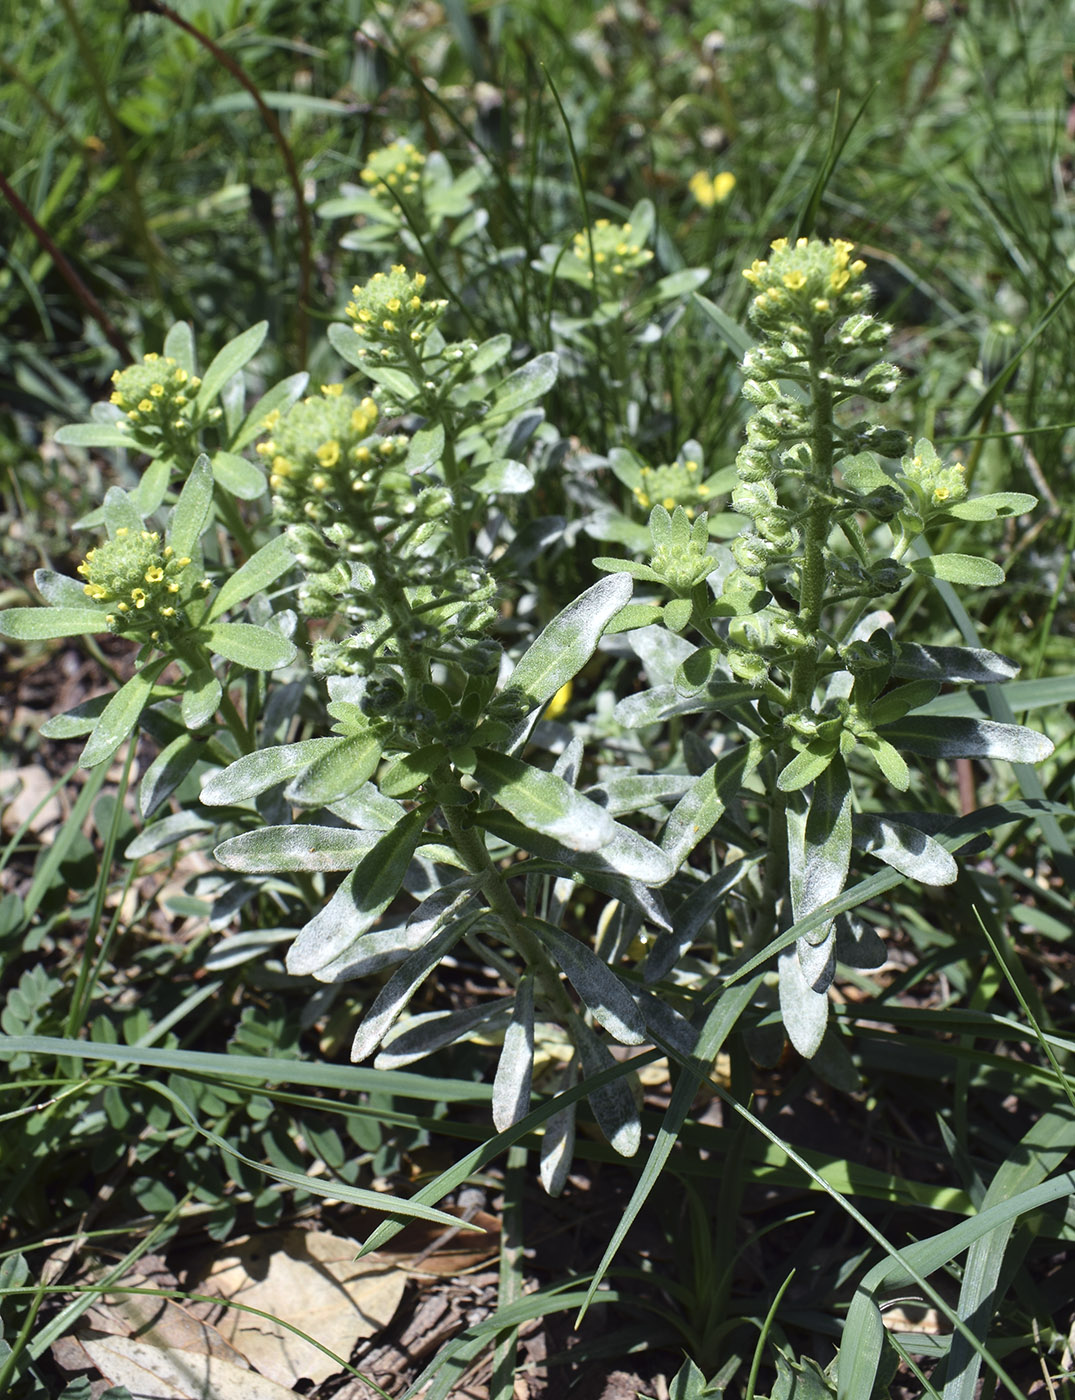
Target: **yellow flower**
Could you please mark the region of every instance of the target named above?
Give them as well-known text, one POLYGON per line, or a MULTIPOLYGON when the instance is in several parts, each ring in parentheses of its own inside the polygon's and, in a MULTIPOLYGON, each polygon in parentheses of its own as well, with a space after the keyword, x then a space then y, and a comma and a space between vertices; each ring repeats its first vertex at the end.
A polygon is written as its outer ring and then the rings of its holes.
POLYGON ((719 172, 712 177, 704 171, 698 171, 688 180, 688 188, 699 205, 707 209, 726 201, 736 186, 736 178, 731 172, 725 171, 719 172))

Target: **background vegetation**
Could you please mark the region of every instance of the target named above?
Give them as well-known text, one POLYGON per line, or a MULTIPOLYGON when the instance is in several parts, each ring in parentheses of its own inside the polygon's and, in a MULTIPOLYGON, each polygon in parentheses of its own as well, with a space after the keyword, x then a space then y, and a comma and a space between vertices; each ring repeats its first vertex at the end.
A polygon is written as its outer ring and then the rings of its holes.
MULTIPOLYGON (((443 161, 435 220, 417 254, 453 298, 451 336, 510 334, 516 359, 557 350, 561 375, 542 403, 563 444, 519 518, 562 516, 569 528, 532 570, 536 613, 546 621, 597 576, 592 559, 632 536, 592 528, 598 504, 632 518, 608 457, 619 447, 664 464, 693 439, 710 473, 731 466, 746 422, 739 369, 749 288, 738 274, 777 237, 804 228, 854 241, 867 263, 906 383, 888 421, 961 457, 976 488, 1035 493, 1036 514, 973 535, 1005 568, 1004 584, 975 592, 962 619, 925 586, 901 597, 899 627, 939 642, 981 638, 1021 666, 1009 704, 1055 742, 1055 757, 1035 773, 965 762, 938 771, 936 809, 960 812, 1018 796, 1072 804, 1072 603, 1075 279, 1074 12, 1069 4, 739 0, 722 4, 342 4, 312 8, 280 0, 155 5, 8 0, 0 65, 0 172, 5 200, 0 307, 0 539, 5 604, 28 602, 35 566, 72 573, 89 539, 75 527, 113 483, 133 484, 134 462, 56 444, 54 434, 108 396, 110 374, 189 320, 203 366, 225 342, 263 319, 270 331, 250 369, 263 387, 305 368, 317 385, 336 363, 326 333, 356 283, 417 251, 403 220, 372 209, 360 175, 372 153, 398 138, 443 161), (706 268, 701 288, 604 324, 585 288, 555 277, 558 252, 599 217, 620 222, 649 200, 659 274, 706 268)), ((1071 1369, 1072 1217, 1064 1194, 970 1242, 944 1232, 1059 1172, 1072 1142, 1072 854, 1063 817, 1029 818, 989 834, 946 890, 905 883, 872 901, 866 917, 890 939, 881 975, 848 974, 836 1007, 853 1074, 826 1073, 787 1052, 752 1058, 734 1036, 621 1250, 601 1260, 640 1171, 584 1137, 569 1190, 551 1220, 521 1149, 484 1148, 491 1062, 473 1044, 448 1048, 405 1074, 346 1067, 345 1044, 377 986, 326 988, 283 972, 283 947, 218 906, 205 828, 143 824, 116 796, 118 772, 77 770, 78 743, 42 739, 39 723, 129 673, 130 648, 106 641, 4 649, 5 764, 48 772, 65 820, 43 843, 33 803, 5 817, 0 918, 7 1073, 0 1104, 1 1376, 14 1395, 60 1395, 65 1384, 48 1348, 77 1322, 83 1284, 199 1237, 222 1241, 298 1214, 323 1219, 318 1187, 427 1186, 436 1200, 477 1181, 502 1218, 501 1311, 439 1352, 426 1375, 439 1395, 529 1318, 574 1318, 597 1271, 608 1285, 604 1325, 550 1333, 549 1395, 634 1366, 652 1394, 678 1373, 678 1394, 818 1396, 858 1285, 891 1246, 944 1237, 914 1259, 988 1350, 1008 1394, 1060 1394, 1071 1369), (617 1204, 606 1229, 584 1219, 598 1188, 617 1204)), ((971 1397, 977 1366, 942 1364, 950 1322, 940 1336, 896 1325, 876 1394, 971 1397)), ((624 673, 582 677, 563 720, 601 752, 624 742, 599 698, 631 687, 624 673)), ((496 969, 462 961, 419 1008, 460 1007, 496 988, 496 969)), ((642 1124, 655 1134, 668 1100, 652 1085, 642 1124)), ((644 730, 656 766, 676 733, 644 730)), ((512 1395, 501 1350, 488 1393, 512 1395)))

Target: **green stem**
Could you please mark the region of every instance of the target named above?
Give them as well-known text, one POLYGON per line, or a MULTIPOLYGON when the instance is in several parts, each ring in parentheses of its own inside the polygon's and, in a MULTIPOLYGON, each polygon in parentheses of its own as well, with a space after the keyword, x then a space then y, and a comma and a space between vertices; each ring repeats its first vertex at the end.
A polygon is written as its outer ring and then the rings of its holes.
POLYGON ((505 936, 533 972, 537 988, 555 1017, 566 1025, 576 1015, 574 1007, 544 946, 536 935, 523 922, 519 908, 502 873, 491 861, 481 830, 464 824, 458 809, 445 806, 442 811, 451 836, 470 873, 477 878, 479 889, 498 918, 505 936))

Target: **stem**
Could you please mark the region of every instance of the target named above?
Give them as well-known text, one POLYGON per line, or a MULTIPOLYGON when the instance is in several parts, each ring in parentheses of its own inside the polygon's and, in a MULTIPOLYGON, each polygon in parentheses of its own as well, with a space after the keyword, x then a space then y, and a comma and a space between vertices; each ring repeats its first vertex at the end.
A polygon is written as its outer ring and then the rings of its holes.
POLYGON ((488 853, 483 833, 478 829, 464 824, 457 809, 447 806, 441 809, 450 833, 471 874, 477 878, 480 891, 499 920, 504 934, 533 972, 538 989, 554 1015, 565 1025, 577 1014, 549 956, 539 938, 523 923, 518 906, 501 871, 494 865, 488 853))

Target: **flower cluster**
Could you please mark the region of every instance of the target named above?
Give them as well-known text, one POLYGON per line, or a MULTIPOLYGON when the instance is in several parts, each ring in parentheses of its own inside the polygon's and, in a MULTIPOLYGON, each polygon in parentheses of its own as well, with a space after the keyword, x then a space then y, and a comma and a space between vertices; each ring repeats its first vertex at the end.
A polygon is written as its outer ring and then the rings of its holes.
POLYGON ((394 498, 410 492, 410 480, 400 465, 408 450, 407 436, 375 434, 380 411, 371 397, 358 401, 336 384, 323 386, 321 394, 307 397, 284 417, 274 411, 264 422, 270 435, 257 445, 257 452, 268 459, 275 511, 287 523, 308 521, 321 525, 369 516, 375 509, 385 509, 394 498))
POLYGON ((701 208, 709 209, 728 200, 736 185, 736 178, 731 172, 722 171, 711 177, 706 171, 698 171, 689 178, 688 185, 689 191, 701 208))
POLYGON ((124 412, 126 425, 134 441, 140 445, 158 445, 161 439, 170 444, 189 438, 198 424, 193 402, 201 381, 179 365, 174 358, 148 352, 140 363, 113 373, 111 402, 124 412))
POLYGON ((360 179, 376 197, 395 202, 391 195, 397 191, 407 197, 414 196, 420 189, 425 157, 412 142, 397 141, 372 153, 360 174, 360 179))
POLYGON ((702 468, 697 460, 687 459, 654 468, 645 466, 640 469, 641 483, 633 489, 634 498, 642 508, 649 510, 657 504, 672 512, 676 506, 682 506, 688 518, 693 519, 697 507, 707 501, 711 493, 710 485, 702 478, 702 468))
POLYGON ((825 325, 863 306, 869 297, 869 288, 858 284, 867 266, 861 259, 850 261, 854 244, 836 238, 826 243, 816 239, 798 238, 793 245, 784 237, 771 243, 771 257, 767 260, 756 260, 742 275, 757 289, 751 305, 751 317, 764 329, 782 327, 797 321, 805 325, 825 325))
POLYGON ((901 463, 903 480, 911 486, 925 511, 942 509, 957 504, 968 495, 964 466, 958 463, 945 467, 929 439, 920 439, 915 445, 913 455, 904 456, 901 463))
POLYGON ((592 282, 602 297, 618 295, 627 276, 645 266, 653 257, 652 251, 644 248, 633 237, 631 224, 614 225, 607 219, 597 219, 589 229, 574 235, 571 252, 586 268, 586 280, 592 282))
POLYGON ((163 636, 173 636, 187 626, 184 605, 197 591, 204 595, 210 587, 208 579, 192 577, 190 557, 177 557, 170 545, 163 545, 159 533, 120 527, 109 541, 89 552, 76 571, 87 580, 83 592, 94 601, 106 604, 113 609, 106 617, 108 628, 116 634, 143 642, 160 641, 163 636))
POLYGON ((423 295, 427 280, 424 273, 409 274, 402 265, 394 265, 388 274, 377 272, 366 284, 352 288, 353 299, 347 306, 346 313, 353 323, 353 331, 367 342, 378 347, 383 360, 398 356, 401 350, 421 344, 436 325, 449 303, 444 299, 429 298, 423 295))

